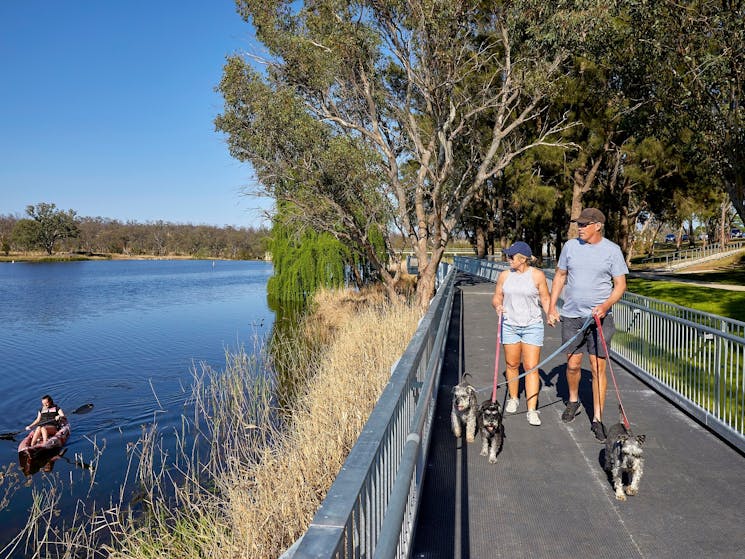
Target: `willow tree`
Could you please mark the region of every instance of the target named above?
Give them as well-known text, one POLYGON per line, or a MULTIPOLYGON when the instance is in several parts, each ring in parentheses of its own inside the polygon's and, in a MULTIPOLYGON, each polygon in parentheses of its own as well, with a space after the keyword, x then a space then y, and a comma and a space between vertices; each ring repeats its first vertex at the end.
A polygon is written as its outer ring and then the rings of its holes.
MULTIPOLYGON (((499 176, 516 156, 539 145, 562 144, 555 136, 566 124, 561 117, 553 119, 546 115, 547 98, 568 53, 557 46, 560 33, 581 34, 595 2, 562 3, 559 7, 538 0, 502 2, 453 2, 449 0, 292 1, 272 0, 238 0, 239 13, 256 28, 256 36, 266 48, 262 70, 255 69, 257 58, 232 57, 228 62, 219 88, 225 98, 224 112, 217 120, 217 128, 227 133, 231 154, 253 164, 260 185, 275 199, 300 200, 308 223, 366 245, 367 223, 400 229, 419 261, 418 300, 425 307, 433 294, 436 269, 452 233, 465 209, 489 180, 499 176), (335 166, 348 158, 359 163, 346 168, 353 175, 348 182, 335 166), (524 126, 537 127, 538 135, 518 134, 524 126), (456 169, 454 153, 464 154, 456 169)), ((389 284, 396 280, 380 261, 380 276, 389 284)))
POLYGON ((270 245, 275 272, 268 282, 267 291, 269 297, 282 301, 303 301, 320 287, 341 287, 345 281, 345 267, 350 259, 348 249, 330 234, 307 229, 299 232, 275 222, 270 245))

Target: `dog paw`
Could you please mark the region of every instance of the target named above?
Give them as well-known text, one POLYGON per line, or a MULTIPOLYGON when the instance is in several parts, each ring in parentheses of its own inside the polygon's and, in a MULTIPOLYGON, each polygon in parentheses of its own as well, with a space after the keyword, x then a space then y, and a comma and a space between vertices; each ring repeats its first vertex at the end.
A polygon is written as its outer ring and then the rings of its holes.
POLYGON ((475 436, 469 435, 466 436, 466 441, 469 443, 473 443, 475 440, 475 436))
POLYGON ((623 493, 616 493, 615 498, 620 501, 625 501, 626 499, 626 495, 623 493))
POLYGON ((484 450, 481 450, 480 455, 481 456, 486 456, 488 452, 486 449, 482 449, 484 450))
POLYGON ((489 463, 493 464, 497 462, 497 458, 495 456, 491 456, 490 458, 489 456, 489 463))
POLYGON ((461 436, 461 432, 459 431, 453 430, 453 436, 456 438, 460 438, 461 436))
POLYGON ((626 495, 633 496, 634 496, 637 494, 638 490, 634 488, 630 487, 627 487, 625 490, 626 495))

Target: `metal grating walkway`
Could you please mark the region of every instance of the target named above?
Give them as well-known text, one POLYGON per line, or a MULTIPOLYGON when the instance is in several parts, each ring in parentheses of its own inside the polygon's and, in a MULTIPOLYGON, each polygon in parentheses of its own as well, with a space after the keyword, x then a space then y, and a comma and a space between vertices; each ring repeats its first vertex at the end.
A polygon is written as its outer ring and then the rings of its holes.
MULTIPOLYGON (((519 412, 505 417, 506 441, 495 465, 479 455, 480 439, 471 445, 454 439, 450 432, 450 389, 458 380, 461 368, 472 375, 471 382, 480 389, 479 402, 490 398, 495 356, 496 316, 491 306, 493 284, 462 273, 454 304, 431 446, 412 556, 418 558, 634 558, 745 558, 745 458, 615 363, 613 367, 627 414, 635 432, 646 434, 646 464, 639 495, 617 502, 601 463, 602 444, 595 442, 586 410, 591 401, 589 363, 584 359, 581 389, 582 413, 569 425, 560 420, 567 394, 563 357, 558 357, 541 371, 542 383, 539 405, 543 426, 534 428, 527 423, 523 387, 519 412)), ((606 403, 606 426, 616 420, 617 401, 610 378, 606 403)), ((543 356, 552 353, 560 344, 560 330, 547 327, 543 356)), ((504 401, 506 386, 497 392, 500 403, 504 401)))

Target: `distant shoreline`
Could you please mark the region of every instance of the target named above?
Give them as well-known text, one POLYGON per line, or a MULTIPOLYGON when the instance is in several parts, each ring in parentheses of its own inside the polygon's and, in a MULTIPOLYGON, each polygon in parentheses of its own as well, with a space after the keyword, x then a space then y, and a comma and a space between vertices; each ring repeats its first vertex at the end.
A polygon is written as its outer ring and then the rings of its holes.
MULTIPOLYGON (((88 261, 127 260, 230 260, 230 259, 215 257, 202 257, 178 255, 129 255, 110 253, 58 253, 51 255, 44 253, 14 253, 12 252, 7 255, 0 254, 0 263, 31 262, 65 262, 88 261)), ((265 261, 260 259, 234 259, 237 260, 244 260, 265 261)))

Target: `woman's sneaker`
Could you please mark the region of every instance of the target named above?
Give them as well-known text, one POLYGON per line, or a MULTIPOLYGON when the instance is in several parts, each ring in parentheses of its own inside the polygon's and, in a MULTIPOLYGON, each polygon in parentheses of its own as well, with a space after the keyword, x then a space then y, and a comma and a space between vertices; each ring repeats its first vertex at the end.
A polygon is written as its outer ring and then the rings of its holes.
POLYGON ((505 407, 505 411, 508 413, 515 413, 517 410, 519 406, 519 399, 513 399, 511 398, 507 400, 505 407))
POLYGON ((541 422, 540 418, 538 414, 541 413, 536 410, 528 410, 527 413, 527 419, 530 425, 536 426, 540 426, 541 422))

